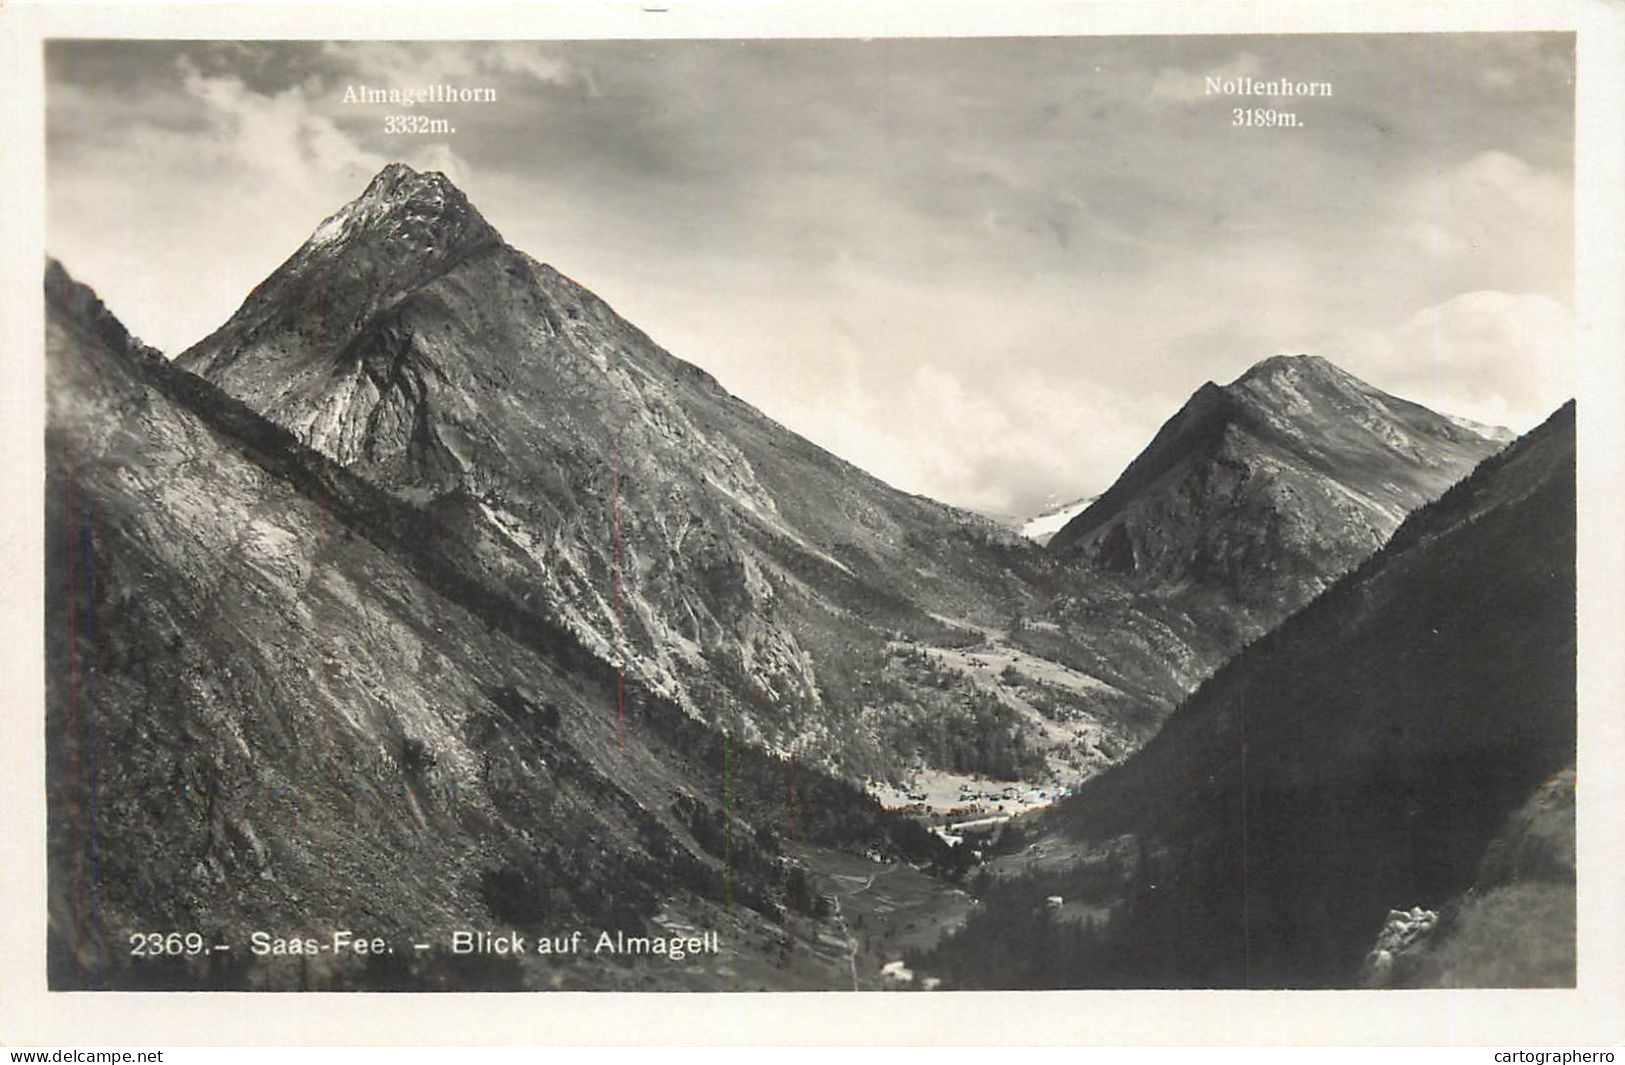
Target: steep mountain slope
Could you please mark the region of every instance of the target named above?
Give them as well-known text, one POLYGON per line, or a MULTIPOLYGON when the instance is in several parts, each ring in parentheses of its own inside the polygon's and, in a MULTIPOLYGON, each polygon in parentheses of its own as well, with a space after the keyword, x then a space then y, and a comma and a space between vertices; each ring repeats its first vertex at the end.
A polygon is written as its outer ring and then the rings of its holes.
POLYGON ((395 165, 322 226, 224 325, 178 360, 335 460, 403 499, 424 502, 464 525, 470 546, 524 602, 542 604, 636 682, 780 747, 875 767, 896 748, 865 715, 872 701, 856 677, 879 680, 891 646, 902 638, 969 643, 1026 594, 1010 568, 1041 562, 1014 536, 990 522, 890 488, 779 427, 721 389, 707 374, 668 355, 584 288, 502 242, 445 178, 395 165), (726 707, 706 693, 727 691, 726 707))
POLYGON ((892 821, 855 788, 695 725, 679 707, 646 694, 629 700, 623 722, 612 713, 613 676, 567 633, 509 608, 435 551, 445 528, 304 448, 290 435, 134 342, 93 295, 53 262, 47 269, 47 716, 51 978, 53 988, 206 987, 850 987, 847 958, 820 945, 834 930, 809 917, 780 843, 791 838, 924 860, 937 850, 925 830, 892 821), (648 934, 717 929, 728 954, 701 967, 448 956, 452 929, 515 929, 529 936, 576 927, 648 934), (396 955, 252 957, 247 933, 324 941, 344 929, 391 940, 396 955), (132 935, 193 931, 233 951, 134 957, 132 935))
POLYGON ((1049 548, 1062 558, 1128 577, 1135 588, 1184 596, 1215 595, 1237 607, 1256 635, 1305 602, 1382 544, 1409 512, 1437 496, 1505 441, 1373 388, 1318 356, 1268 358, 1227 386, 1203 385, 1108 491, 1052 537, 1049 548))
MULTIPOLYGON (((1091 782, 1050 820, 1051 846, 1074 861, 1015 877, 991 891, 1000 906, 946 949, 937 964, 969 981, 1150 986, 1351 986, 1390 910, 1439 909, 1475 883, 1500 886, 1519 874, 1495 874, 1486 853, 1493 839, 1530 837, 1507 820, 1540 786, 1574 763, 1576 730, 1574 413, 1572 403, 1408 520, 1380 552, 1208 679, 1139 753, 1091 782), (1111 915, 1103 930, 1021 917, 1046 893, 1059 893, 1111 915), (1038 969, 1012 960, 997 975, 976 963, 1013 933, 1050 935, 1046 964, 1038 969)), ((1565 925, 1560 890, 1523 914, 1484 911, 1465 906, 1461 926, 1481 955, 1453 978, 1550 982, 1552 967, 1506 954, 1537 938, 1572 955, 1572 909, 1565 925), (1522 940, 1495 932, 1547 919, 1553 927, 1525 927, 1522 940), (1504 966, 1485 965, 1481 953, 1498 941, 1504 966)), ((1572 816, 1572 806, 1546 803, 1549 821, 1572 816)), ((1562 862, 1543 862, 1548 882, 1566 876, 1562 862)), ((1549 824, 1538 835, 1563 840, 1549 824)))
MULTIPOLYGON (((1283 610, 1279 599, 1255 596, 1238 623, 1234 587, 1196 596, 1102 566, 1080 567, 985 519, 894 490, 767 419, 699 369, 668 354, 583 287, 505 243, 448 180, 392 164, 357 199, 337 212, 216 331, 177 360, 395 499, 421 505, 449 530, 439 545, 448 562, 517 609, 553 619, 625 675, 625 690, 647 690, 778 750, 798 752, 851 775, 886 774, 921 765, 1028 780, 1079 779, 1140 744, 1184 693, 1283 610)), ((1358 557, 1347 551, 1313 554, 1291 569, 1301 585, 1326 578, 1358 557)), ((1307 540, 1336 536, 1345 513, 1325 507, 1308 515, 1307 540)), ((1206 523, 1218 501, 1168 519, 1206 523)), ((1344 437, 1325 439, 1329 465, 1344 437)), ((1275 564, 1263 545, 1253 568, 1275 564)))
MULTIPOLYGON (((1084 773, 1140 740, 1179 684, 1160 664, 1176 637, 1160 619, 1133 617, 1095 630, 1077 669, 1036 647, 1037 670, 1056 681, 1038 690, 986 675, 959 652, 992 641, 1052 590, 1053 566, 1031 543, 985 519, 894 490, 765 418, 695 367, 670 356, 583 287, 504 243, 446 178, 393 165, 329 220, 218 329, 177 361, 295 434, 298 439, 401 500, 424 505, 451 529, 443 550, 512 604, 556 619, 600 657, 624 669, 626 684, 677 700, 698 717, 855 774, 890 773, 914 763, 1030 780, 1084 773)), ((1131 600, 1119 595, 1113 610, 1134 614, 1131 600)))

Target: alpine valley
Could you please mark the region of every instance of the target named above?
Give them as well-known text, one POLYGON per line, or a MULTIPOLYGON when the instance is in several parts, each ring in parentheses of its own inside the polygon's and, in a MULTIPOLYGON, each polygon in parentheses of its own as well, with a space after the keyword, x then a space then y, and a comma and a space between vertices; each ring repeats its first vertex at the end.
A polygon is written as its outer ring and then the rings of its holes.
MULTIPOLYGON (((1573 758, 1573 480, 1559 419, 1521 442, 1384 394, 1317 356, 1267 358, 1230 385, 1202 384, 1107 491, 1044 525, 1044 545, 990 519, 896 490, 794 434, 660 347, 575 280, 510 246, 446 177, 393 164, 327 220, 219 328, 171 361, 140 343, 59 263, 47 264, 47 703, 52 987, 862 989, 890 986, 1079 986, 1076 968, 997 961, 1012 921, 1060 922, 1107 984, 1349 984, 1394 907, 1468 899, 1446 916, 1483 910, 1472 876, 1515 882, 1529 868, 1505 833, 1561 838, 1562 794, 1550 782, 1573 758), (542 939, 579 929, 660 940, 717 935, 718 957, 457 955, 440 948, 460 932, 542 939), (1146 877, 1228 901, 1234 855, 1253 853, 1248 897, 1272 932, 1235 928, 1228 902, 1186 906, 1208 950, 1161 955, 1146 877), (1487 613, 1517 594, 1538 637, 1504 649, 1463 590, 1487 613), (255 956, 249 934, 321 944, 383 941, 389 949, 255 956), (1236 765, 1237 690, 1271 693, 1247 718, 1252 759, 1236 765), (1480 711, 1470 742, 1452 740, 1466 700, 1480 711), (1091 901, 1074 911, 1031 901, 1038 892, 1091 901), (1387 870, 1334 897, 1353 867, 1387 870)), ((1430 954, 1383 973, 1464 972, 1444 954, 1478 927, 1454 915, 1430 954)))

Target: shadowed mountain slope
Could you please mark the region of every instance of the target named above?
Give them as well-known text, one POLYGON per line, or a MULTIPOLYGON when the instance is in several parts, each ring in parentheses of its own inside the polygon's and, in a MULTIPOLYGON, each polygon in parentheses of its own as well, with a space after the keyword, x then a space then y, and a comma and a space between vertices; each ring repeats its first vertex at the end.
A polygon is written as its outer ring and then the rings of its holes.
POLYGON ((678 705, 638 692, 616 718, 613 674, 565 629, 514 608, 436 550, 445 527, 300 445, 291 435, 131 340, 90 291, 52 262, 46 276, 48 397, 46 586, 50 964, 52 987, 474 988, 639 987, 657 975, 634 964, 551 965, 544 959, 448 958, 452 929, 511 928, 529 935, 575 927, 653 934, 716 928, 730 943, 730 961, 693 975, 658 973, 664 987, 847 987, 846 958, 818 953, 819 922, 801 913, 781 843, 789 838, 925 861, 941 848, 923 829, 888 818, 854 787, 699 726, 678 705), (338 929, 391 939, 396 956, 251 956, 247 932, 326 942, 338 929), (176 928, 233 944, 233 952, 135 958, 129 935, 176 928), (779 963, 779 945, 800 949, 796 966, 779 963), (414 940, 437 946, 419 958, 414 940))
POLYGON ((1390 911, 1455 909, 1460 959, 1441 954, 1432 970, 1437 981, 1550 983, 1573 944, 1572 904, 1565 924, 1563 877, 1572 903, 1572 860, 1526 860, 1491 849, 1529 851, 1518 840, 1561 840, 1573 805, 1551 800, 1514 815, 1575 760, 1575 409, 1569 404, 1407 521, 1382 550, 1205 681, 1142 750, 1089 783, 1045 822, 1056 845, 1077 860, 1010 879, 994 891, 999 906, 941 954, 937 965, 979 986, 1352 986, 1390 911), (1047 892, 1087 901, 1110 916, 1101 928, 1048 925, 1053 947, 1040 967, 1009 960, 997 974, 977 964, 1013 935, 1039 932, 1025 914, 1047 892), (1467 894, 1533 878, 1558 885, 1532 893, 1540 905, 1508 917, 1520 894, 1473 903, 1467 894), (1537 942, 1541 958, 1516 953, 1537 942))

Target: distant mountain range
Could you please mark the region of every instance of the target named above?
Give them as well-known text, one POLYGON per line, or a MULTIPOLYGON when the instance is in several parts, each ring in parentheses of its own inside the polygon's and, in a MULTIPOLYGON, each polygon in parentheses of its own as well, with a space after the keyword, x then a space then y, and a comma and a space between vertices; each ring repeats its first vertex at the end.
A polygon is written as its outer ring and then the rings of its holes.
MULTIPOLYGON (((1290 425, 1314 448, 1316 484, 1335 492, 1340 460, 1360 476, 1397 483, 1390 492, 1359 482, 1388 508, 1351 534, 1337 506, 1272 523, 1264 537, 1290 521, 1295 537, 1278 560, 1265 542, 1213 603, 1183 601, 1184 573, 1155 572, 1168 601, 1138 595, 1147 581, 1123 581, 1109 553, 1043 552, 985 519, 896 491, 762 416, 697 368, 670 356, 580 285, 508 245, 444 176, 392 165, 321 227, 223 326, 177 359, 315 449, 399 498, 429 506, 462 531, 447 550, 464 552, 512 600, 556 618, 635 682, 764 744, 855 774, 884 774, 911 763, 1034 781, 1086 773, 1142 740, 1174 701, 1247 639, 1374 547, 1404 512, 1467 470, 1495 444, 1407 404, 1358 411, 1371 433, 1420 431, 1425 451, 1343 449, 1335 402, 1294 415, 1290 425), (1294 594, 1258 594, 1243 580, 1280 562, 1294 594), (1245 598, 1247 625, 1227 616, 1245 598), (973 660, 963 652, 980 644, 992 654, 973 660), (1032 682, 1006 681, 1004 663, 1032 682)), ((1299 484, 1285 452, 1261 453, 1253 484, 1299 484)), ((1221 498, 1189 520, 1228 519, 1228 542, 1249 535, 1254 512, 1218 515, 1221 498)), ((1191 476, 1255 455, 1188 454, 1191 476)), ((1290 516, 1294 501, 1276 494, 1263 509, 1290 516)), ((1108 496, 1116 507, 1128 492, 1121 483, 1108 496)))
MULTIPOLYGON (((1321 359, 1267 359, 1229 386, 1204 385, 1107 492, 1066 518, 1047 547, 979 516, 896 490, 778 425, 657 345, 578 283, 508 245, 448 179, 392 164, 327 221, 216 331, 170 363, 138 342, 57 263, 47 269, 49 403, 47 487, 53 941, 60 986, 202 980, 199 964, 129 970, 109 931, 161 919, 228 928, 319 908, 321 921, 539 922, 538 911, 658 930, 721 924, 752 943, 761 986, 844 986, 852 959, 818 953, 839 923, 810 889, 834 851, 943 871, 963 862, 916 821, 884 813, 859 784, 934 768, 966 776, 1076 784, 1131 755, 1213 671, 1377 550, 1403 519, 1502 446, 1498 438, 1372 389, 1321 359), (811 952, 798 966, 771 960, 799 943, 811 952)), ((227 982, 451 986, 468 977, 420 966, 350 972, 288 965, 222 973, 227 982)), ((541 972, 500 970, 477 978, 532 987, 541 972)))

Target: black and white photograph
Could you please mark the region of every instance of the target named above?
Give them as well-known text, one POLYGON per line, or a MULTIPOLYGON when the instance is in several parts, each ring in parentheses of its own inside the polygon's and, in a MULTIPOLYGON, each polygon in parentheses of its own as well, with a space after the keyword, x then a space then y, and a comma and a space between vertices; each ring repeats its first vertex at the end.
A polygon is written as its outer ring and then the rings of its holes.
POLYGON ((1584 422, 1576 290, 1577 34, 1537 28, 1480 31, 470 39, 63 36, 43 40, 43 671, 45 982, 56 992, 785 992, 950 994, 969 991, 1571 989, 1578 987, 1577 417, 1584 422))

